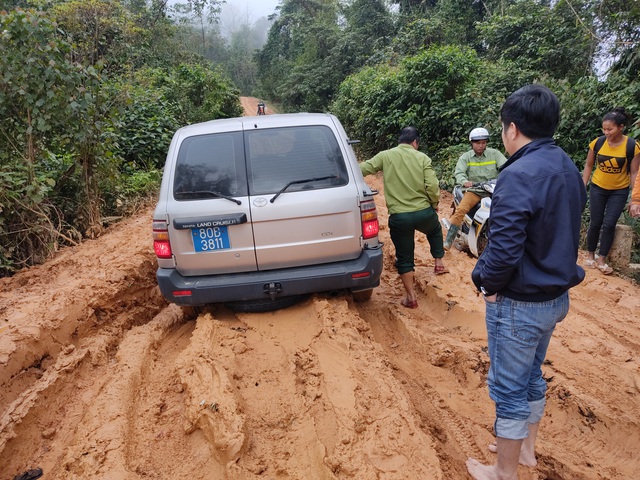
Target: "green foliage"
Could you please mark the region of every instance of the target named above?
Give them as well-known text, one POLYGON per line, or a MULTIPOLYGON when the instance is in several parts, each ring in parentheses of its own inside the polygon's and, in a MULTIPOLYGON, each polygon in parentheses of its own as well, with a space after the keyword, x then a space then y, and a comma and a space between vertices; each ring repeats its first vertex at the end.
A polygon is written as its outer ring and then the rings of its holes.
POLYGON ((466 0, 439 0, 431 2, 416 2, 421 5, 403 7, 402 3, 408 3, 395 1, 401 5, 400 9, 401 13, 398 20, 400 32, 393 40, 392 57, 399 56, 414 55, 421 50, 432 45, 453 45, 468 46, 480 51, 478 33, 475 27, 476 23, 484 21, 486 2, 470 2, 466 0))
POLYGON ((151 169, 144 171, 137 171, 127 177, 123 183, 121 188, 122 194, 125 198, 134 198, 151 193, 155 193, 158 191, 162 175, 162 169, 151 169))
POLYGON ((178 107, 177 119, 180 124, 187 124, 242 115, 242 108, 238 96, 239 92, 219 71, 196 64, 182 64, 170 70, 156 70, 151 80, 152 85, 161 89, 165 100, 178 107))
MULTIPOLYGON (((556 140, 572 157, 581 170, 583 167, 590 141, 602 134, 602 117, 617 106, 623 106, 636 120, 640 114, 640 82, 631 82, 623 75, 614 72, 604 82, 594 77, 585 77, 572 84, 566 81, 548 81, 548 85, 558 96, 561 103, 561 122, 555 136, 556 140)), ((640 133, 640 125, 637 124, 628 129, 628 133, 637 137, 640 133)))
MULTIPOLYGON (((168 148, 175 130, 182 126, 177 118, 178 114, 177 105, 164 98, 162 89, 155 88, 146 80, 134 85, 116 85, 115 88, 123 91, 127 90, 129 99, 119 119, 117 131, 118 141, 118 153, 124 163, 119 170, 133 174, 140 170, 146 170, 163 166, 168 148)), ((147 79, 152 71, 146 69, 139 74, 147 79)))
POLYGON ((463 141, 472 127, 482 126, 499 131, 497 116, 500 101, 523 76, 504 71, 499 67, 482 64, 474 51, 467 48, 450 46, 441 47, 437 46, 428 49, 415 56, 404 59, 398 67, 381 66, 366 68, 347 78, 342 84, 331 109, 341 120, 350 134, 362 141, 360 151, 368 156, 395 143, 399 131, 404 125, 415 125, 421 133, 422 143, 432 152, 463 141))
POLYGON ((94 65, 101 61, 105 66, 102 72, 111 74, 122 71, 128 67, 132 44, 139 32, 130 16, 123 5, 116 2, 101 0, 73 0, 68 2, 58 4, 54 6, 51 13, 56 19, 60 28, 66 32, 74 46, 73 53, 73 60, 84 65, 94 65))
POLYGON ((432 8, 437 4, 437 0, 391 0, 391 4, 397 4, 399 7, 400 14, 404 16, 421 16, 428 12, 430 8, 432 8))
POLYGON ((216 119, 240 116, 242 112, 237 90, 218 72, 199 65, 180 65, 173 69, 141 69, 136 73, 134 85, 124 83, 113 86, 112 90, 126 93, 129 98, 118 119, 117 137, 118 141, 117 155, 123 160, 119 171, 132 174, 139 170, 160 168, 164 165, 166 154, 174 132, 183 125, 216 119))
POLYGON ((16 10, 0 12, 0 119, 0 228, 0 276, 11 274, 15 269, 41 262, 62 245, 75 243, 83 236, 95 236, 101 232, 103 213, 116 214, 127 209, 136 200, 156 191, 162 166, 171 137, 176 128, 188 123, 242 114, 238 92, 220 72, 207 67, 201 57, 194 63, 177 63, 181 59, 196 58, 177 49, 165 21, 151 22, 140 4, 135 5, 140 16, 131 16, 121 5, 88 0, 61 4, 49 11, 30 11, 16 10), (144 56, 139 52, 154 53, 147 58, 157 67, 136 73, 144 56), (154 47, 148 39, 163 37, 170 48, 154 47), (134 21, 156 25, 156 30, 139 28, 134 21))
POLYGON ((258 40, 255 36, 255 31, 247 25, 245 25, 232 34, 228 50, 228 57, 224 63, 226 69, 234 83, 244 95, 249 95, 252 91, 257 81, 257 77, 258 71, 257 66, 253 61, 253 53, 258 47, 258 40))
POLYGON ((482 41, 486 46, 488 60, 511 60, 521 68, 536 70, 557 78, 575 80, 584 75, 590 75, 597 40, 593 35, 593 21, 587 5, 579 5, 586 2, 572 2, 571 6, 566 0, 557 2, 551 7, 545 2, 534 2, 527 0, 519 0, 500 12, 489 17, 478 26, 482 41), (583 12, 580 21, 576 21, 577 8, 583 12))
POLYGON ((393 56, 401 56, 412 55, 426 47, 433 45, 446 44, 446 38, 444 34, 443 25, 444 21, 440 18, 436 17, 431 17, 427 18, 417 18, 403 25, 398 34, 393 40, 392 46, 393 56))
POLYGON ((640 72, 640 49, 638 45, 640 41, 640 3, 636 1, 618 0, 601 0, 596 9, 601 25, 600 31, 602 38, 610 39, 607 44, 609 55, 615 60, 613 70, 631 79, 637 79, 640 72))
POLYGON ((263 48, 256 56, 260 74, 259 88, 263 95, 281 104, 289 111, 324 111, 335 95, 339 85, 345 77, 367 63, 370 57, 374 55, 376 47, 383 48, 389 43, 395 30, 390 13, 381 0, 357 0, 342 7, 339 2, 316 0, 287 0, 281 7, 281 14, 274 22, 269 32, 267 42, 263 48), (339 21, 344 17, 344 24, 339 21))
POLYGON ((104 193, 104 207, 103 211, 105 215, 119 216, 128 215, 136 211, 140 205, 148 204, 157 199, 157 195, 159 191, 162 177, 162 169, 151 169, 145 170, 133 170, 120 173, 114 178, 104 178, 101 182, 101 188, 104 193))
POLYGON ((53 228, 63 221, 54 205, 47 201, 47 197, 54 187, 54 183, 48 175, 37 173, 34 179, 32 170, 25 163, 7 164, 2 163, 0 170, 0 277, 8 275, 17 269, 43 260, 55 247, 58 238, 53 228))
POLYGON ((331 56, 335 58, 333 63, 345 77, 365 65, 370 63, 369 59, 390 45, 396 33, 396 27, 392 17, 383 0, 355 0, 342 7, 341 11, 346 20, 346 25, 341 31, 338 42, 332 50, 331 56))
POLYGON ((401 63, 399 76, 403 95, 401 102, 406 113, 400 117, 403 124, 411 124, 418 128, 423 138, 428 140, 430 148, 439 148, 445 144, 450 144, 449 140, 457 129, 458 113, 450 108, 448 104, 463 95, 479 68, 479 61, 475 51, 465 48, 446 46, 444 47, 432 47, 417 55, 406 59, 401 63))
POLYGON ((288 0, 282 5, 280 17, 275 20, 269 32, 266 44, 256 57, 260 73, 260 90, 265 96, 282 104, 286 109, 294 111, 320 111, 328 104, 330 97, 343 77, 336 72, 330 53, 339 38, 339 32, 336 20, 338 12, 337 3, 318 0, 288 0))
POLYGON ((207 30, 217 23, 223 1, 219 0, 187 0, 186 3, 174 3, 173 10, 179 15, 180 21, 194 25, 198 24, 199 34, 199 44, 196 48, 199 53, 204 56, 207 52, 207 30))
POLYGON ((346 79, 341 85, 335 100, 331 106, 331 111, 338 116, 352 138, 362 141, 358 146, 358 152, 363 155, 370 156, 380 150, 386 149, 395 144, 399 130, 398 126, 401 122, 399 118, 403 113, 399 105, 401 95, 403 87, 398 80, 398 69, 382 65, 378 67, 367 67, 346 79))
POLYGON ((455 113, 458 127, 449 143, 454 143, 461 140, 467 141, 469 130, 480 125, 487 128, 498 144, 500 140, 501 124, 499 120, 499 109, 506 98, 521 86, 539 81, 540 77, 539 73, 520 68, 512 62, 505 60, 498 62, 481 62, 480 67, 474 75, 472 81, 468 83, 465 92, 450 102, 450 107, 455 113))
POLYGON ((0 183, 0 210, 3 214, 0 230, 4 245, 0 262, 0 275, 7 274, 12 268, 40 260, 62 239, 71 234, 62 219, 62 214, 49 197, 58 183, 55 169, 50 165, 51 153, 58 145, 74 143, 78 138, 81 113, 87 110, 92 102, 91 79, 93 73, 70 61, 71 46, 52 20, 40 12, 16 10, 11 12, 0 12, 0 29, 3 47, 0 56, 0 127, 0 135, 4 140, 0 145, 0 156, 3 174, 0 183))
POLYGON ((82 91, 76 88, 83 74, 68 58, 71 52, 71 46, 52 21, 41 13, 19 10, 9 13, 0 11, 0 24, 3 49, 0 55, 0 115, 8 120, 0 126, 4 138, 8 141, 13 153, 24 157, 31 165, 37 161, 38 151, 44 148, 45 137, 55 133, 64 134, 71 107, 70 99, 82 99, 82 91))
POLYGON ((454 175, 455 167, 458 160, 461 155, 470 149, 469 143, 465 143, 446 147, 440 150, 432 157, 434 169, 437 177, 439 180, 441 188, 445 189, 452 190, 456 183, 454 175))

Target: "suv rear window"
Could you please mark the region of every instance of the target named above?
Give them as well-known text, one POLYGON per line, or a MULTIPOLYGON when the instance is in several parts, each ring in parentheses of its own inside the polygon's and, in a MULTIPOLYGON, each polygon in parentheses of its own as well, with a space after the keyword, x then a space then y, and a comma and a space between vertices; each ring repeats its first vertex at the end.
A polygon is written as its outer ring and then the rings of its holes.
POLYGON ((248 161, 250 195, 275 193, 286 187, 287 192, 342 186, 348 184, 348 177, 343 156, 332 131, 327 126, 303 126, 250 131, 246 132, 246 145, 248 161))
POLYGON ((242 132, 219 133, 189 137, 182 142, 177 158, 174 185, 174 197, 179 200, 207 199, 219 197, 235 197, 249 194, 253 195, 277 193, 284 189, 289 192, 336 187, 348 184, 348 176, 344 159, 332 131, 327 126, 302 126, 298 127, 276 128, 252 131, 242 132), (247 185, 247 168, 249 181, 247 185))
POLYGON ((247 195, 243 140, 242 132, 223 133, 187 137, 181 144, 177 159, 174 183, 174 198, 179 199, 207 199, 222 196, 234 197, 247 195))

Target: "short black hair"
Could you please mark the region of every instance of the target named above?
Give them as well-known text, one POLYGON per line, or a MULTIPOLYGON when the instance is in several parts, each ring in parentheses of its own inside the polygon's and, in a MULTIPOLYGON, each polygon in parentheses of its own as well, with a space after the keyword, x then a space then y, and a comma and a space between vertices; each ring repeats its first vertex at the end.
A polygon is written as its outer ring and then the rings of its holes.
POLYGON ((401 129, 398 140, 398 143, 403 143, 410 144, 417 140, 419 143, 420 139, 420 136, 416 128, 412 126, 407 126, 401 129))
POLYGON ((533 84, 522 87, 510 95, 503 104, 500 110, 500 118, 504 129, 512 123, 528 138, 533 139, 552 137, 560 121, 560 105, 557 96, 546 86, 539 84, 533 84))
POLYGON ((614 122, 617 126, 626 126, 629 124, 630 116, 626 111, 624 107, 617 107, 603 116, 602 121, 610 121, 614 122))

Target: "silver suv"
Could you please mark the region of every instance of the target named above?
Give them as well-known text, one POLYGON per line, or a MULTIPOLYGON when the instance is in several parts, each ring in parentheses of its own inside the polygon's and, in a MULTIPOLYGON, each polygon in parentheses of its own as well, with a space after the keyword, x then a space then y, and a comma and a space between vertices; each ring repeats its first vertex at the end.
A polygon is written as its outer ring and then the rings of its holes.
POLYGON ((378 239, 379 224, 372 191, 365 183, 347 135, 334 115, 301 113, 215 120, 182 128, 175 133, 168 152, 158 203, 154 212, 153 229, 154 248, 158 261, 157 279, 161 292, 168 301, 185 306, 198 306, 222 302, 243 311, 263 311, 290 305, 315 292, 350 290, 356 300, 367 300, 379 282, 382 269, 382 244, 378 239))

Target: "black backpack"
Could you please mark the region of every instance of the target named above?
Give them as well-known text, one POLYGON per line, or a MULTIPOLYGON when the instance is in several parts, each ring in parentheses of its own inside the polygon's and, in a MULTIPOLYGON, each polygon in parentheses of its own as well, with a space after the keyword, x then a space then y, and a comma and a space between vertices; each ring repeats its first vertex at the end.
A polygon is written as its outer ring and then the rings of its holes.
MULTIPOLYGON (((634 153, 636 144, 636 140, 631 137, 627 137, 626 154, 627 164, 627 168, 630 172, 630 167, 631 161, 634 157, 634 153)), ((594 156, 596 156, 606 140, 606 136, 602 135, 602 136, 598 137, 594 146, 594 156)))

